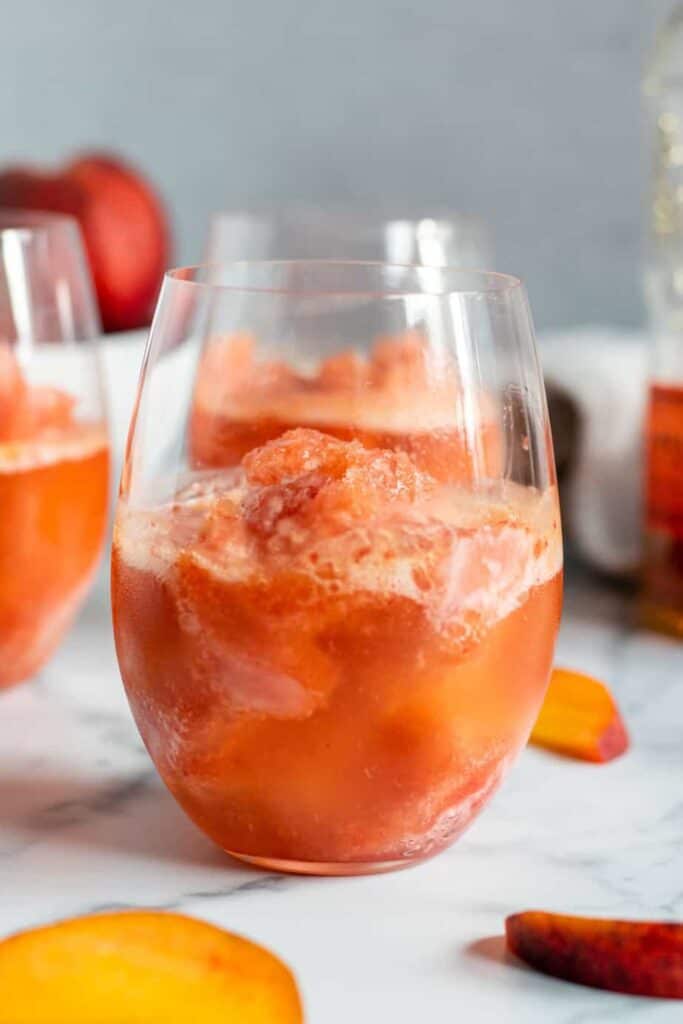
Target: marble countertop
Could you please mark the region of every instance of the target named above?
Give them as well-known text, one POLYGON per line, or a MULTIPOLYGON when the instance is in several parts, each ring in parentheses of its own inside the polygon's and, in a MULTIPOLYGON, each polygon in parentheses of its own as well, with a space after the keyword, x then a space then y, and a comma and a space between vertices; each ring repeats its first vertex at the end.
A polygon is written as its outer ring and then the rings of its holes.
POLYGON ((0 696, 0 933, 66 916, 114 907, 147 906, 177 909, 213 921, 271 947, 292 965, 298 976, 311 1024, 346 1024, 350 1021, 435 1022, 447 1021, 576 1024, 608 1021, 665 1023, 683 1020, 683 1004, 633 998, 577 987, 533 973, 505 956, 502 935, 505 914, 530 907, 603 915, 683 919, 683 646, 633 630, 628 598, 582 578, 569 584, 558 661, 603 677, 616 691, 632 733, 632 751, 609 766, 596 766, 568 761, 537 750, 526 750, 499 794, 463 839, 440 857, 410 870, 377 877, 345 880, 286 877, 259 873, 232 863, 187 822, 160 784, 138 738, 124 698, 113 653, 105 585, 101 582, 58 656, 39 679, 0 696))

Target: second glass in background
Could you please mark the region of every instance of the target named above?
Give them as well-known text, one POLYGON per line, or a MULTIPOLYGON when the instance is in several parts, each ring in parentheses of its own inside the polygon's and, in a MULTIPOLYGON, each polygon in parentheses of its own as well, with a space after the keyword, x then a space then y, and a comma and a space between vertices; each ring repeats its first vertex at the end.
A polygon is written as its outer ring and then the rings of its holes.
POLYGON ((386 262, 392 264, 416 264, 467 269, 494 269, 494 255, 491 231, 480 218, 451 210, 426 216, 424 211, 397 216, 395 211, 366 210, 350 207, 320 207, 303 204, 293 204, 288 206, 249 210, 224 211, 213 214, 203 259, 204 263, 224 263, 238 260, 321 259, 337 259, 386 262))

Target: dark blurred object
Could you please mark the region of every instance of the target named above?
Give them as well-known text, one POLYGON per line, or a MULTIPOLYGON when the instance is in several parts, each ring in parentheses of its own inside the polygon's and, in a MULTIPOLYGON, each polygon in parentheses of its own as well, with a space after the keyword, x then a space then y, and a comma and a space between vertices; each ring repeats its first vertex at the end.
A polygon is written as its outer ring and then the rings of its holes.
POLYGON ((170 260, 170 232, 166 212, 156 192, 138 171, 109 154, 91 153, 82 156, 53 172, 46 172, 34 167, 17 165, 0 172, 0 208, 53 211, 73 215, 80 224, 96 290, 104 331, 126 330, 148 325, 151 319, 162 276, 170 260))
POLYGON ((558 479, 560 486, 564 483, 568 476, 578 451, 580 422, 579 410, 575 401, 566 392, 550 383, 547 387, 548 404, 553 440, 558 479))
POLYGON ((655 381, 651 382, 646 425, 645 520, 645 556, 642 576, 643 590, 641 602, 642 620, 645 626, 683 638, 683 381, 679 384, 655 381))
POLYGON ((569 505, 569 490, 572 471, 579 456, 581 420, 579 408, 575 400, 561 388, 549 382, 546 387, 549 415, 552 433, 561 509, 563 510, 563 540, 567 557, 575 553, 568 518, 564 513, 569 505))

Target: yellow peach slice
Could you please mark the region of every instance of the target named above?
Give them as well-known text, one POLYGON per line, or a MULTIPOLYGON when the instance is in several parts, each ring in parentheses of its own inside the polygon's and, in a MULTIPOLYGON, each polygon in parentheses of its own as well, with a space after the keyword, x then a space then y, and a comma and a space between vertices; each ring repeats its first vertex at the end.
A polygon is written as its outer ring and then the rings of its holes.
POLYGON ((531 734, 530 742, 579 759, 597 762, 609 761, 623 753, 629 747, 628 735, 618 708, 609 690, 597 680, 582 674, 562 669, 554 669, 545 700, 531 734))
POLYGON ((133 911, 78 918, 18 934, 0 942, 0 1024, 162 1024, 300 1024, 303 1018, 300 997, 291 971, 277 958, 262 947, 206 923, 180 915, 155 912, 133 911))

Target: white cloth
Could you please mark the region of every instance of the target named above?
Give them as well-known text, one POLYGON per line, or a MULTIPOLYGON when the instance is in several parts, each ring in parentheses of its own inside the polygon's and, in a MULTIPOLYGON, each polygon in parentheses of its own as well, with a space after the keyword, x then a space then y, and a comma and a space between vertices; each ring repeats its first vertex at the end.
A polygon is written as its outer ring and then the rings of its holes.
POLYGON ((573 455, 571 471, 563 489, 563 517, 566 530, 581 556, 596 568, 612 574, 630 574, 637 569, 640 561, 642 509, 642 446, 649 355, 646 336, 639 333, 596 327, 550 333, 541 337, 539 345, 546 382, 565 393, 576 405, 580 419, 578 449, 573 455))

